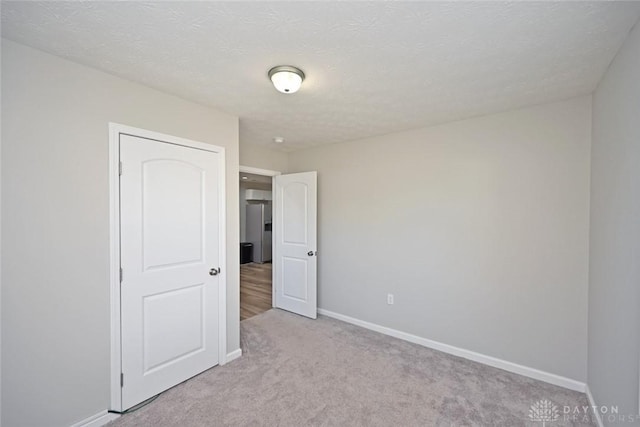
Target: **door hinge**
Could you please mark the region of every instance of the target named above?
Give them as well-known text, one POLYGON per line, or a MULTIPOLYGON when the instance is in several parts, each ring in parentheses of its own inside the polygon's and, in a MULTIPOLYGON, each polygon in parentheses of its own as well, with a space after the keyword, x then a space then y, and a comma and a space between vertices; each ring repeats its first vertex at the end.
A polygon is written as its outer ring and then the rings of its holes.
POLYGON ((123 167, 121 160, 119 163, 119 173, 120 177, 122 175, 122 171, 123 167))
POLYGON ((125 374, 121 373, 120 378, 121 387, 123 387, 124 383, 124 375, 125 374))
POLYGON ((120 283, 122 283, 123 279, 123 270, 121 267, 119 271, 120 275, 120 283))

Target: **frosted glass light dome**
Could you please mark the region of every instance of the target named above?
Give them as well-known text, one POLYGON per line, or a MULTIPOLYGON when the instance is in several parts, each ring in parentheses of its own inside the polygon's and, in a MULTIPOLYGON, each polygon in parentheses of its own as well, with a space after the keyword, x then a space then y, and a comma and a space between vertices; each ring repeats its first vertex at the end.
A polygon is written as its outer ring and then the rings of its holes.
POLYGON ((304 73, 298 68, 291 66, 278 66, 271 69, 268 74, 275 88, 281 93, 290 94, 298 91, 305 77, 304 73))

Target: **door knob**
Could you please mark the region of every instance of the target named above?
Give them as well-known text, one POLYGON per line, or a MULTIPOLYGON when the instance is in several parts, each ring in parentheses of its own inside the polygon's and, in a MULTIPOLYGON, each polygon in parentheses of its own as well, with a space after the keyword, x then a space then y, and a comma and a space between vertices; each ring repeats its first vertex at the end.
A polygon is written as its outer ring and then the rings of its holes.
POLYGON ((221 270, 219 269, 221 268, 215 269, 217 268, 211 268, 209 272, 209 273, 211 276, 215 276, 219 274, 221 270))
POLYGON ((314 252, 312 251, 310 251, 306 254, 309 256, 314 256, 314 252))

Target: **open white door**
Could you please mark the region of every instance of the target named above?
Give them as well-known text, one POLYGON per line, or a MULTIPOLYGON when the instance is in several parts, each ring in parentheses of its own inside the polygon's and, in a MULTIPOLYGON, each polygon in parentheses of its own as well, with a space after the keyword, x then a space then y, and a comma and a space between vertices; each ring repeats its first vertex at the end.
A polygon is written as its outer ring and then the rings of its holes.
POLYGON ((220 265, 224 255, 221 242, 222 209, 224 153, 120 133, 119 149, 122 170, 120 180, 121 296, 121 326, 122 410, 127 409, 219 363, 220 327, 224 322, 220 317, 224 278, 220 273, 220 265))
POLYGON ((275 252, 273 257, 275 301, 276 307, 315 319, 317 314, 317 174, 316 171, 275 176, 274 212, 275 240, 275 252))

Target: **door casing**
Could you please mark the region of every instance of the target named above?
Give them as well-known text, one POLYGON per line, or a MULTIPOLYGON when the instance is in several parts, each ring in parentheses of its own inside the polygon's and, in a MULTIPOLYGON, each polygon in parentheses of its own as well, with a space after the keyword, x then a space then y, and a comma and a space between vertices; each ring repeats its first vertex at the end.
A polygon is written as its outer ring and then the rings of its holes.
POLYGON ((221 272, 219 276, 219 305, 218 309, 219 323, 219 365, 224 365, 227 360, 226 334, 227 330, 226 315, 226 207, 225 180, 225 151, 224 147, 204 143, 115 123, 109 123, 109 173, 110 261, 110 341, 111 345, 110 360, 110 404, 109 409, 115 411, 122 411, 122 401, 120 375, 122 371, 121 361, 120 276, 120 188, 119 184, 120 168, 119 142, 120 134, 125 134, 172 144, 218 153, 221 159, 218 180, 222 183, 219 189, 219 248, 221 272))
MULTIPOLYGON (((283 174, 279 171, 269 170, 239 165, 239 172, 249 173, 259 175, 266 176, 270 176, 272 179, 272 194, 275 194, 275 181, 274 177, 283 174)), ((276 265, 272 264, 272 278, 271 276, 272 284, 272 307, 276 307, 276 301, 274 289, 274 282, 276 265)), ((275 253, 275 244, 276 240, 275 238, 278 232, 276 223, 272 223, 272 254, 275 253)), ((275 214, 276 206, 272 202, 272 216, 276 215, 275 214)))

